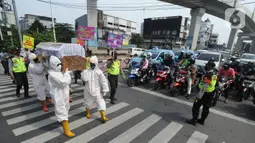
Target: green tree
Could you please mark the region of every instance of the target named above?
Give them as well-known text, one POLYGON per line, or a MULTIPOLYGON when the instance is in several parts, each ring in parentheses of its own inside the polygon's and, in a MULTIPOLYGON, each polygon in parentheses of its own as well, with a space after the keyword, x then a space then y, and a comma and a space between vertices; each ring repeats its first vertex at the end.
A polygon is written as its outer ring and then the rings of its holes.
POLYGON ((53 36, 52 31, 45 31, 40 33, 34 32, 29 31, 31 32, 29 33, 25 33, 25 34, 34 38, 34 44, 35 46, 41 42, 53 42, 54 40, 53 36))
POLYGON ((75 33, 74 29, 71 24, 65 23, 57 23, 55 26, 55 27, 57 42, 71 43, 71 38, 75 37, 76 34, 75 33))
POLYGON ((138 45, 136 46, 139 47, 144 43, 144 39, 138 34, 132 34, 132 36, 130 42, 132 44, 138 45))
POLYGON ((15 49, 20 46, 19 43, 18 31, 17 30, 15 26, 13 25, 12 24, 10 28, 4 27, 6 26, 1 26, 1 28, 3 36, 3 40, 4 41, 0 40, 0 50, 3 51, 7 51, 13 49, 15 49), (13 35, 8 35, 7 31, 11 31, 11 34, 13 35))
POLYGON ((46 29, 42 23, 38 20, 36 19, 29 28, 29 31, 37 32, 40 33, 45 31, 46 29))

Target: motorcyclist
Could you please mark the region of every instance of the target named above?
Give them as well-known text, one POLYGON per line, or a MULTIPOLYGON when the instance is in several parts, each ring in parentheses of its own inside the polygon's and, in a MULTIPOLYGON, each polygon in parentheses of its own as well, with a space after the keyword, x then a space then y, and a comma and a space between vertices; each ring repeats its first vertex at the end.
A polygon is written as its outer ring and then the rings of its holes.
POLYGON ((196 78, 197 72, 197 68, 195 64, 195 60, 193 58, 188 64, 188 72, 189 74, 187 78, 188 84, 187 88, 187 92, 186 99, 189 99, 191 93, 192 85, 193 84, 194 84, 196 78))
POLYGON ((185 57, 185 51, 181 51, 179 58, 178 56, 178 61, 182 61, 185 57))
POLYGON ((169 71, 168 76, 167 74, 168 85, 170 85, 173 79, 174 74, 175 70, 174 65, 175 67, 175 60, 173 59, 174 55, 171 53, 167 53, 166 55, 165 53, 165 58, 161 61, 161 65, 162 64, 164 69, 169 68, 170 68, 169 71))
POLYGON ((141 56, 142 58, 142 60, 140 64, 140 69, 139 69, 141 72, 141 77, 144 78, 144 76, 146 73, 148 69, 149 63, 148 58, 147 60, 147 56, 144 52, 141 56))
MULTIPOLYGON (((219 76, 223 76, 229 78, 227 79, 235 80, 236 76, 235 78, 235 73, 234 69, 230 67, 230 62, 228 62, 224 64, 219 71, 219 76)), ((224 102, 227 103, 229 88, 225 89, 224 93, 225 97, 225 98, 224 102)))
MULTIPOLYGON (((242 86, 239 84, 242 84, 242 83, 245 79, 254 80, 255 80, 255 64, 251 62, 248 62, 248 63, 244 65, 241 69, 240 82, 238 84, 240 85, 237 87, 239 87, 238 89, 237 96, 241 97, 239 98, 239 102, 240 100, 241 102, 243 97, 239 95, 243 95, 241 94, 242 92, 242 86)), ((255 102, 255 97, 254 99, 254 104, 255 102)))
POLYGON ((197 121, 200 124, 204 125, 204 122, 207 117, 209 113, 209 109, 211 106, 211 102, 213 98, 213 92, 214 92, 217 79, 217 77, 215 73, 214 72, 215 64, 211 63, 213 62, 208 62, 205 67, 206 72, 202 78, 202 79, 199 84, 199 86, 200 92, 198 93, 193 105, 192 110, 193 117, 191 120, 187 120, 187 123, 194 125, 196 125, 197 121), (203 109, 201 118, 199 119, 198 119, 200 107, 203 105, 203 109))
POLYGON ((184 67, 188 66, 193 59, 192 56, 192 52, 191 54, 190 52, 186 54, 185 58, 180 61, 179 64, 180 65, 182 66, 180 67, 184 67))
POLYGON ((152 60, 152 53, 150 52, 147 53, 147 58, 149 62, 150 64, 152 60))

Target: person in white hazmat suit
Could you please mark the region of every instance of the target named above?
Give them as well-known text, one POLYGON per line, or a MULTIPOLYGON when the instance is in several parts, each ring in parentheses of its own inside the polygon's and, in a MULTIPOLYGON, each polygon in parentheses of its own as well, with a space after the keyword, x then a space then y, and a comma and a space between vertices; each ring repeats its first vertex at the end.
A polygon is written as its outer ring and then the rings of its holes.
POLYGON ((75 135, 74 133, 69 130, 68 119, 68 113, 70 108, 69 99, 69 85, 71 82, 71 78, 70 73, 67 68, 64 74, 61 72, 62 68, 61 62, 57 57, 53 56, 51 56, 50 59, 49 64, 50 62, 50 68, 48 72, 49 73, 48 80, 50 88, 50 93, 52 96, 53 102, 55 106, 55 114, 59 122, 62 122, 62 126, 64 131, 64 134, 68 137, 74 137, 75 135))
POLYGON ((84 104, 86 108, 86 117, 89 119, 91 116, 90 109, 94 103, 96 103, 99 113, 100 111, 102 122, 104 123, 108 120, 104 112, 106 109, 106 104, 104 99, 103 96, 105 96, 109 90, 108 81, 101 70, 98 67, 98 60, 96 56, 92 56, 90 59, 90 68, 89 68, 85 70, 81 73, 82 80, 85 82, 84 97, 84 104))
POLYGON ((29 56, 30 63, 28 69, 30 76, 31 74, 33 84, 34 86, 35 91, 37 95, 38 100, 39 99, 42 106, 42 108, 46 113, 48 110, 48 109, 46 105, 45 100, 47 100, 47 102, 51 103, 51 99, 50 98, 46 96, 46 87, 47 81, 45 75, 45 69, 44 65, 40 62, 38 58, 34 53, 30 53, 29 56))

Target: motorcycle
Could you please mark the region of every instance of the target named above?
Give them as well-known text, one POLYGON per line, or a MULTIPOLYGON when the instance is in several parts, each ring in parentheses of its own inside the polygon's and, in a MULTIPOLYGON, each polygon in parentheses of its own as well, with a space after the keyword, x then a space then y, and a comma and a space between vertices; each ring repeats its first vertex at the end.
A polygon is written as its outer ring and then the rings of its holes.
POLYGON ((220 99, 222 95, 224 95, 225 90, 228 88, 229 88, 230 84, 234 81, 232 80, 230 80, 225 77, 219 77, 219 79, 217 83, 215 91, 212 102, 212 106, 215 106, 216 105, 218 100, 220 99))
POLYGON ((158 70, 156 75, 157 75, 155 84, 154 89, 156 90, 160 88, 161 87, 162 89, 167 82, 168 84, 169 79, 167 78, 170 78, 169 75, 171 71, 169 67, 164 67, 166 68, 162 70, 158 70))
POLYGON ((127 85, 130 87, 132 87, 140 83, 144 83, 145 84, 150 82, 151 78, 149 77, 147 72, 145 72, 145 73, 142 78, 142 71, 139 70, 139 68, 134 68, 130 71, 130 75, 128 76, 127 85))
POLYGON ((242 81, 241 88, 241 94, 238 95, 241 95, 239 100, 240 100, 241 103, 243 99, 246 100, 250 97, 250 96, 255 90, 255 79, 247 78, 246 78, 242 81))
POLYGON ((187 82, 188 72, 183 70, 180 70, 176 72, 175 82, 170 85, 170 94, 174 97, 179 96, 177 95, 185 94, 185 93, 187 89, 187 82))

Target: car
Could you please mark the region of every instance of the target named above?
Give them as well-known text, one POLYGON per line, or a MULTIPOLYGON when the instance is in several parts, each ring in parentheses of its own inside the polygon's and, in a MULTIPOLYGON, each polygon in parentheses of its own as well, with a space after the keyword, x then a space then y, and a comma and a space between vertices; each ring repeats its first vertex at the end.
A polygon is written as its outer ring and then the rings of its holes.
MULTIPOLYGON (((153 62, 150 64, 162 64, 160 63, 163 58, 164 60, 164 55, 172 53, 171 54, 173 55, 173 59, 174 59, 174 55, 175 55, 173 51, 171 50, 163 50, 159 49, 155 50, 151 49, 153 50, 147 50, 143 53, 148 54, 149 52, 152 53, 152 57, 151 60, 152 58, 151 62, 153 62)), ((135 67, 139 66, 141 61, 142 61, 142 58, 140 57, 137 57, 133 58, 132 61, 131 59, 129 63, 129 67, 131 66, 135 66, 135 67)))
POLYGON ((197 66, 204 67, 207 62, 208 62, 210 58, 214 58, 216 66, 216 70, 217 68, 218 70, 223 63, 224 62, 225 62, 224 56, 220 53, 218 52, 206 51, 208 52, 201 53, 196 60, 195 64, 196 64, 197 66))
POLYGON ((139 56, 145 51, 145 49, 139 48, 131 48, 129 51, 129 55, 132 56, 136 55, 139 56))
POLYGON ((240 57, 240 62, 242 63, 255 62, 255 54, 245 53, 241 55, 243 56, 240 57))

